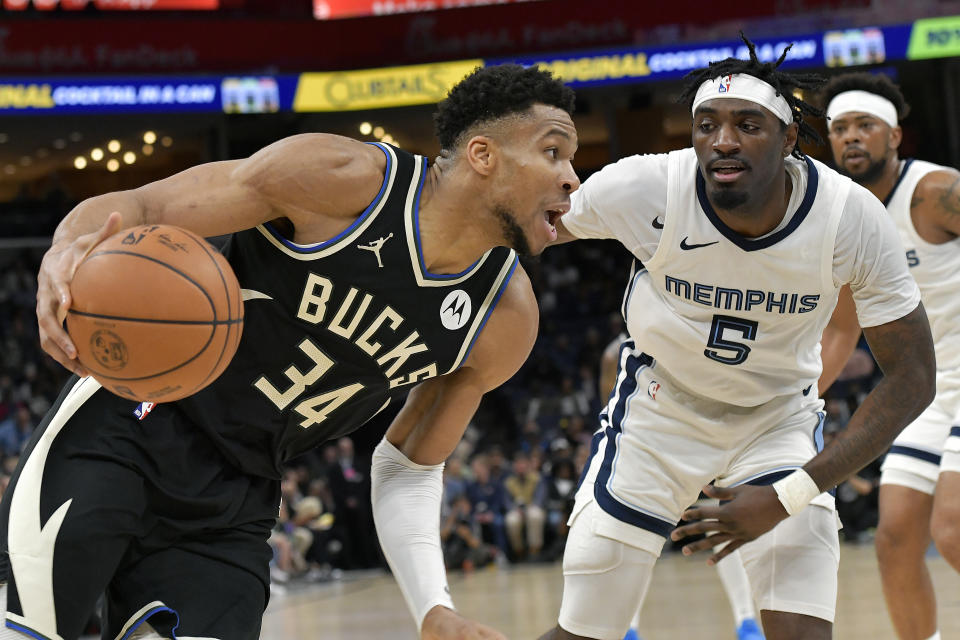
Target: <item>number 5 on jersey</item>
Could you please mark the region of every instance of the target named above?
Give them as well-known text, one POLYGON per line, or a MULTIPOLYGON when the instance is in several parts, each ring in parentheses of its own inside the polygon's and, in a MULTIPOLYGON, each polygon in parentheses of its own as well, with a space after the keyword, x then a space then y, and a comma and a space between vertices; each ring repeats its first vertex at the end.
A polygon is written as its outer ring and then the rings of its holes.
MULTIPOLYGON (((263 375, 254 383, 255 387, 265 394, 278 409, 283 410, 328 372, 336 364, 307 337, 297 346, 316 364, 304 374, 292 365, 283 372, 291 382, 291 386, 284 392, 277 390, 263 375)), ((364 387, 361 383, 354 383, 304 400, 293 409, 305 418, 299 426, 306 428, 320 424, 336 409, 364 387)))
POLYGON ((754 341, 758 326, 758 322, 730 316, 716 314, 713 318, 708 341, 704 353, 706 357, 721 363, 731 365, 737 365, 743 363, 749 355, 751 348, 745 344, 727 339, 728 334, 727 330, 738 333, 742 339, 754 341), (722 355, 714 349, 732 352, 732 355, 722 355))

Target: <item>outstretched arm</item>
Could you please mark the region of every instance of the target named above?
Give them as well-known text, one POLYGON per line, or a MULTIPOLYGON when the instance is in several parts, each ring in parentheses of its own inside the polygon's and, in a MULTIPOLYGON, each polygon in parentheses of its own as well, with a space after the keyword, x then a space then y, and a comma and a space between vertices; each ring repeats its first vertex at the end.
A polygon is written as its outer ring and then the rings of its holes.
MULTIPOLYGON (((884 376, 852 416, 845 430, 827 447, 802 467, 815 487, 809 487, 807 502, 818 493, 832 488, 882 454, 901 430, 921 413, 935 396, 935 358, 928 320, 921 304, 904 318, 863 330, 884 376)), ((683 519, 694 522, 677 528, 670 536, 674 540, 701 533, 716 534, 683 547, 686 555, 728 542, 727 546, 708 561, 713 564, 744 544, 768 531, 789 515, 774 486, 743 486, 725 489, 712 487, 703 489, 708 495, 728 502, 721 506, 688 509, 683 519)))
POLYGON ((203 164, 133 190, 108 193, 82 201, 60 222, 38 273, 37 313, 41 347, 59 363, 81 376, 86 374, 76 359, 76 349, 61 324, 71 303, 69 286, 78 265, 95 245, 119 230, 144 224, 169 224, 183 227, 206 237, 235 232, 279 217, 289 218, 297 228, 319 225, 324 217, 330 226, 345 225, 373 200, 380 186, 385 160, 381 150, 347 138, 322 134, 305 134, 278 141, 246 159, 203 164))
POLYGON ((501 301, 489 320, 465 365, 451 374, 426 381, 415 388, 375 452, 372 476, 372 494, 374 517, 381 545, 423 638, 433 640, 504 640, 502 635, 485 626, 462 617, 454 611, 447 584, 439 537, 439 513, 442 494, 442 466, 459 442, 484 393, 502 384, 518 370, 532 348, 538 325, 538 312, 529 279, 521 269, 517 269, 501 301))

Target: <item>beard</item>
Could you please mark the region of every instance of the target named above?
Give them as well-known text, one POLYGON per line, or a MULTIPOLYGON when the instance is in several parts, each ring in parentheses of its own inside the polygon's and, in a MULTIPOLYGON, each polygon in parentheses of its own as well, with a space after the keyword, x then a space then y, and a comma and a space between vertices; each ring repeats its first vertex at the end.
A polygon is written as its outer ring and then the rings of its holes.
POLYGON ((712 203, 718 208, 724 210, 730 210, 735 209, 747 203, 749 199, 749 195, 747 191, 720 188, 714 191, 710 194, 712 203))
POLYGON ((533 253, 531 249, 525 233, 519 224, 514 214, 506 207, 502 205, 496 205, 494 208, 494 214, 499 220, 501 229, 506 245, 516 251, 519 256, 524 257, 532 257, 533 253))
POLYGON ((887 159, 884 157, 874 161, 871 157, 867 168, 862 172, 858 174, 851 173, 846 170, 841 162, 838 167, 840 173, 845 176, 850 178, 857 183, 861 185, 865 185, 872 184, 878 181, 882 176, 886 165, 887 159))

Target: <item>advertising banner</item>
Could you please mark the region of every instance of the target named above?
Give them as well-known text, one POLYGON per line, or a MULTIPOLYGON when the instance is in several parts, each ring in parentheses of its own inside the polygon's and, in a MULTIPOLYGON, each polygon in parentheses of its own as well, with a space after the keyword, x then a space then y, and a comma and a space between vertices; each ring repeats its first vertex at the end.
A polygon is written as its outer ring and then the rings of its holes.
POLYGON ((320 20, 414 12, 431 11, 441 9, 449 9, 497 4, 506 4, 535 1, 533 0, 313 0, 314 18, 320 20))
POLYGON ((0 78, 0 114, 23 113, 48 114, 81 113, 218 112, 235 113, 267 113, 291 109, 298 76, 199 76, 120 78, 75 78, 61 79, 39 78, 0 78))
POLYGON ((294 111, 341 111, 404 106, 435 103, 444 98, 451 87, 477 67, 485 64, 480 58, 453 62, 341 72, 301 74, 300 81, 294 101, 294 111))

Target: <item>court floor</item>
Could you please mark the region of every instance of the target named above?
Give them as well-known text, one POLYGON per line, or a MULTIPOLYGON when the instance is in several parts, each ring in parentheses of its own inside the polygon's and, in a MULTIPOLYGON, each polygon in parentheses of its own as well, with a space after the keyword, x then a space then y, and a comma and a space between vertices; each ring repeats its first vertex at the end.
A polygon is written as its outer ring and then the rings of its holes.
MULTIPOLYGON (((415 628, 392 577, 379 572, 348 575, 339 582, 291 588, 287 594, 273 598, 265 614, 261 640, 288 640, 311 637, 320 640, 416 640, 415 628)), ((470 574, 452 573, 449 582, 459 611, 497 628, 512 640, 533 640, 555 623, 561 595, 562 577, 559 564, 483 569, 470 574)), ((664 640, 687 636, 709 640, 733 640, 733 620, 715 570, 704 564, 706 557, 689 559, 675 553, 665 555, 658 564, 643 612, 642 637, 646 640, 664 640)), ((895 638, 885 610, 877 566, 872 545, 842 545, 837 618, 834 637, 840 640, 882 640, 895 638)), ((939 598, 939 618, 943 640, 960 637, 960 578, 940 556, 928 559, 939 598)))

